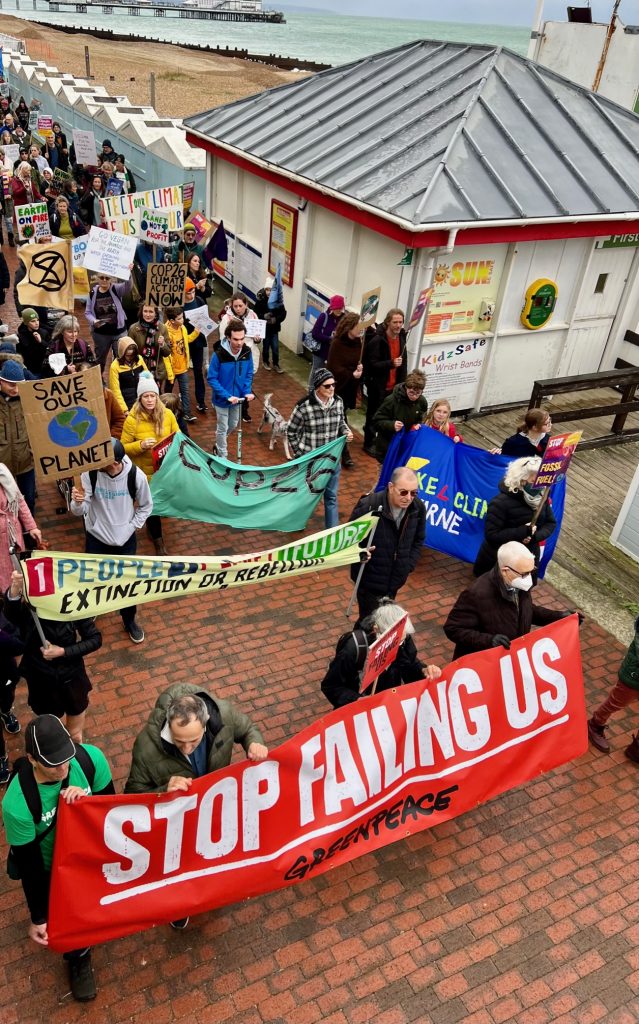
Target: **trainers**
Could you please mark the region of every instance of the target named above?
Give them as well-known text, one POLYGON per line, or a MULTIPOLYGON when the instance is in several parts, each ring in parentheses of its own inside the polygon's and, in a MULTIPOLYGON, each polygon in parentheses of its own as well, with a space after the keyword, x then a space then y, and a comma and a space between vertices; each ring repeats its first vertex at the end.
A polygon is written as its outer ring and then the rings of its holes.
POLYGON ((279 365, 275 365, 274 370, 275 368, 275 372, 279 374, 283 374, 285 372, 284 371, 279 365))
POLYGON ((171 927, 176 930, 185 930, 191 917, 187 917, 170 922, 171 927))
POLYGON ((0 756, 0 785, 5 785, 8 783, 10 776, 10 772, 9 761, 8 756, 0 756))
POLYGON ((197 422, 197 417, 194 415, 190 415, 185 417, 187 423, 192 423, 197 422))
POLYGON ((202 413, 206 413, 206 407, 203 405, 197 405, 196 407, 198 412, 202 413))
POLYGON ((264 370, 270 371, 271 370, 271 366, 269 363, 265 362, 263 362, 262 365, 264 370))
POLYGON ((20 732, 21 728, 20 724, 18 720, 11 709, 7 712, 0 712, 0 719, 6 732, 10 734, 16 734, 20 732))
POLYGON ((604 753, 610 753, 610 744, 605 735, 605 727, 596 723, 593 718, 588 721, 588 736, 591 743, 600 751, 604 753))
POLYGON ((132 641, 137 644, 141 643, 145 640, 145 635, 143 630, 135 619, 126 627, 129 636, 132 641))
POLYGON ((243 413, 242 418, 243 422, 252 422, 252 417, 247 413, 243 413))
POLYGON ((90 951, 82 956, 74 956, 68 960, 71 992, 75 1000, 82 1002, 87 1002, 96 998, 96 989, 94 976, 91 961, 91 956, 90 951))

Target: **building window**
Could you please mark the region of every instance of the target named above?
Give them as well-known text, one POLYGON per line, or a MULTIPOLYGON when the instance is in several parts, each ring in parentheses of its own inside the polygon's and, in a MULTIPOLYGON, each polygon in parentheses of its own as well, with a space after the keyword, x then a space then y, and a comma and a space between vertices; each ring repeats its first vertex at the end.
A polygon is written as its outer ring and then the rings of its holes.
POLYGON ((603 294, 604 292, 608 276, 610 276, 606 273, 603 273, 598 275, 598 276, 594 291, 595 294, 603 294))

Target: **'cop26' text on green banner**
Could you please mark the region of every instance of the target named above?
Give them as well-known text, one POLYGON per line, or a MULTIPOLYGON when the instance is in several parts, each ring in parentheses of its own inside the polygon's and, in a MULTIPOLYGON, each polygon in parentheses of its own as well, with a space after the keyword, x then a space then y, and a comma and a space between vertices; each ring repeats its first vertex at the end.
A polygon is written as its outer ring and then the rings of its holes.
POLYGON ((303 530, 314 511, 333 472, 340 463, 345 438, 341 437, 287 464, 265 467, 237 465, 202 450, 191 439, 177 433, 158 471, 152 478, 151 487, 154 514, 232 526, 241 529, 258 529, 288 532, 303 530))
POLYGON ((21 563, 26 581, 26 592, 29 602, 44 618, 61 621, 91 617, 139 604, 190 594, 217 591, 245 584, 253 584, 346 565, 359 561, 362 553, 359 545, 370 532, 373 517, 365 516, 346 524, 329 529, 276 549, 257 553, 223 556, 169 556, 162 558, 111 555, 89 555, 66 552, 49 552, 45 555, 37 554, 21 563))

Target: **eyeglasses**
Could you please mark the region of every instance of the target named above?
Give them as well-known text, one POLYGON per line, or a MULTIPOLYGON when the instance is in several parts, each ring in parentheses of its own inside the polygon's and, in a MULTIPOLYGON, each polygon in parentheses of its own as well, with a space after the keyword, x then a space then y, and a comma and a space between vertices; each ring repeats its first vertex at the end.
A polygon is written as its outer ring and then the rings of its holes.
POLYGON ((519 572, 507 565, 502 568, 505 568, 512 572, 514 576, 518 577, 523 578, 531 574, 532 570, 531 568, 525 572, 519 572))
POLYGON ((401 497, 409 496, 414 497, 418 494, 418 489, 412 490, 403 488, 399 488, 393 485, 396 489, 401 497))

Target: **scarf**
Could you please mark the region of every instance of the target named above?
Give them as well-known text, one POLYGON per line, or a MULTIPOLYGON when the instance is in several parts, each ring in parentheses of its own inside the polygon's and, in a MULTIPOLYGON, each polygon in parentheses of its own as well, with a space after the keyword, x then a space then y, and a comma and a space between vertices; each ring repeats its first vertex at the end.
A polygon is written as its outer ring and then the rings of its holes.
POLYGON ((20 493, 16 482, 10 471, 5 464, 0 463, 0 485, 3 489, 6 495, 8 512, 14 517, 18 518, 20 493))

